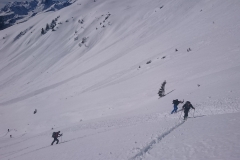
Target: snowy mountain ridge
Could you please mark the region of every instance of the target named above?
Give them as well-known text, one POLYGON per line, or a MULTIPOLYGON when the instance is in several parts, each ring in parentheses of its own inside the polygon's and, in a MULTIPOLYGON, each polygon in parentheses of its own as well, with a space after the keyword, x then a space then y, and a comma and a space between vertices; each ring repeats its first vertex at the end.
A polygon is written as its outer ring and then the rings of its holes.
POLYGON ((0 29, 4 29, 11 26, 15 24, 21 23, 26 21, 30 18, 41 12, 56 11, 63 8, 68 6, 75 2, 73 1, 75 0, 62 1, 42 0, 35 0, 31 1, 26 1, 20 2, 14 1, 16 2, 10 2, 3 7, 0 11, 0 19, 5 23, 0 26, 0 29))
POLYGON ((157 160, 161 159, 174 160, 178 159, 189 160, 201 160, 205 159, 216 160, 238 160, 240 156, 239 126, 240 116, 240 54, 240 16, 240 0, 227 1, 223 0, 216 1, 202 0, 107 0, 79 0, 71 5, 55 12, 43 12, 31 18, 26 22, 17 24, 0 31, 0 159, 27 160, 50 160, 54 159, 65 160, 140 160, 157 160), (189 111, 187 120, 183 121, 184 112, 180 110, 186 101, 190 101, 195 108, 189 111), (52 133, 60 130, 63 136, 58 138, 61 144, 51 146, 52 133), (176 99, 180 100, 185 102, 178 105, 178 113, 170 114, 173 109, 172 101, 176 99), (158 94, 161 84, 166 81, 165 96, 159 98, 158 94))

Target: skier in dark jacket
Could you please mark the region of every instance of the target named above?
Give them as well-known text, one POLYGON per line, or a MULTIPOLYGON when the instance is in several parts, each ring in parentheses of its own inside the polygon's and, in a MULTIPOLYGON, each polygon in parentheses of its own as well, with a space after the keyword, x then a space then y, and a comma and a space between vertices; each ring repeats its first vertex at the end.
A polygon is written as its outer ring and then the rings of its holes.
POLYGON ((173 114, 175 112, 176 113, 178 109, 178 107, 177 107, 179 103, 184 103, 184 99, 183 101, 178 101, 178 99, 174 100, 173 99, 174 108, 172 112, 170 113, 173 114))
POLYGON ((189 101, 188 101, 183 105, 182 109, 183 107, 184 113, 184 119, 185 121, 188 117, 188 113, 191 108, 195 110, 195 109, 189 101))
POLYGON ((54 132, 53 135, 54 140, 53 141, 51 144, 52 146, 54 142, 57 141, 56 145, 57 144, 59 143, 58 137, 61 137, 63 135, 59 133, 61 132, 59 130, 58 132, 54 132))

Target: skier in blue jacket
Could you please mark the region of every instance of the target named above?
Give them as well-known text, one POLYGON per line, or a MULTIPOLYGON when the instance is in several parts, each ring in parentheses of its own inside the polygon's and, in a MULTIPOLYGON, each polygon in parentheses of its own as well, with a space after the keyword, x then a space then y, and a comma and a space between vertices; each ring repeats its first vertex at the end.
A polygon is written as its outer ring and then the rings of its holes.
POLYGON ((170 113, 172 114, 177 112, 178 108, 177 105, 178 107, 179 103, 184 103, 184 99, 183 101, 178 101, 178 99, 174 100, 173 99, 174 108, 172 112, 170 113))

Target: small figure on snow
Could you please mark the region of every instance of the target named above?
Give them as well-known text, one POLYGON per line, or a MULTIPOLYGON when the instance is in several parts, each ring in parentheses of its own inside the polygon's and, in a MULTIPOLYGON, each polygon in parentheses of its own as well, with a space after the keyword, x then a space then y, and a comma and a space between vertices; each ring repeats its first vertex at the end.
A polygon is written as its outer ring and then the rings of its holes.
POLYGON ((184 99, 183 101, 178 101, 178 99, 174 100, 173 99, 174 108, 172 112, 170 113, 172 114, 177 112, 178 108, 177 105, 178 107, 179 103, 184 103, 184 99))
POLYGON ((12 138, 12 135, 10 135, 10 138, 12 138))
POLYGON ((53 132, 52 137, 53 138, 54 138, 53 142, 51 144, 52 146, 54 142, 57 141, 56 145, 57 144, 59 143, 58 137, 61 137, 63 135, 59 133, 61 132, 59 131, 57 132, 53 132))
POLYGON ((189 48, 188 47, 187 52, 190 52, 191 50, 191 48, 189 48))
POLYGON ((35 109, 34 112, 35 115, 37 113, 37 109, 35 109))
POLYGON ((188 113, 191 108, 195 110, 195 109, 189 101, 188 101, 183 105, 182 109, 184 110, 184 119, 185 121, 188 117, 188 113))
POLYGON ((10 132, 10 129, 8 129, 8 132, 10 132))

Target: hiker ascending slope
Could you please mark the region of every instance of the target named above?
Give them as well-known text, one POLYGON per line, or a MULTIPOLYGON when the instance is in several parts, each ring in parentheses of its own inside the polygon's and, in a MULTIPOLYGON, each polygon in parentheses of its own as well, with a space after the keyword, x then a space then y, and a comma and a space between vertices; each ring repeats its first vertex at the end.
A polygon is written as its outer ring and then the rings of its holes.
POLYGON ((188 101, 183 105, 182 109, 183 107, 184 113, 184 119, 185 121, 188 117, 188 113, 190 109, 191 108, 195 110, 195 109, 189 101, 188 101))
POLYGON ((63 135, 59 133, 61 132, 59 131, 57 132, 53 132, 52 136, 54 139, 52 143, 51 144, 52 146, 54 142, 57 141, 56 145, 57 144, 59 143, 58 137, 61 137, 63 135))
POLYGON ((172 112, 170 113, 173 114, 175 112, 176 113, 178 109, 178 107, 177 107, 179 103, 184 103, 184 99, 183 101, 178 101, 178 99, 174 100, 173 99, 174 108, 172 112))

